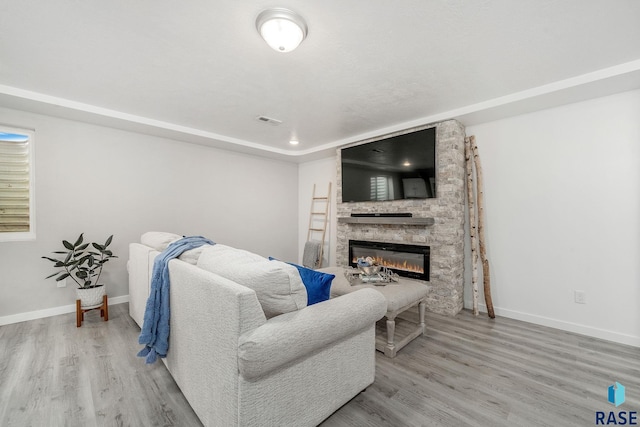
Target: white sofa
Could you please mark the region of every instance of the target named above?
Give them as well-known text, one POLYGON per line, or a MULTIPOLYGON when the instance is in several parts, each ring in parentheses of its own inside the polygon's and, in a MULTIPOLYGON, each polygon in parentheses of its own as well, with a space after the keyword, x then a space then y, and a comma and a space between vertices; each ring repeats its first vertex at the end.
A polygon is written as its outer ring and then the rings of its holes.
MULTIPOLYGON (((378 291, 367 289, 267 318, 258 297, 261 292, 202 268, 208 264, 216 264, 216 252, 210 246, 188 252, 169 262, 170 280, 170 347, 166 358, 162 359, 186 398, 205 426, 316 426, 373 382, 375 373, 375 323, 386 313, 386 301, 378 291)), ((150 289, 150 276, 155 258, 166 244, 146 233, 139 243, 130 243, 129 274, 130 316, 141 326, 150 289)), ((243 264, 237 271, 251 269, 251 264, 243 264)), ((234 270, 227 260, 224 268, 234 270)), ((290 273, 281 263, 277 268, 290 273)))

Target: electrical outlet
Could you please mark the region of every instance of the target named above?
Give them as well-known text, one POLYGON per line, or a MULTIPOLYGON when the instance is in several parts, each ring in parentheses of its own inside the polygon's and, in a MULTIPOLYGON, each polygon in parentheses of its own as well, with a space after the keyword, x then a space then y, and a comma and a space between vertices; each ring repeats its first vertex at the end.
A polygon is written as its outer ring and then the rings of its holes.
POLYGON ((586 304, 586 291, 580 290, 574 290, 574 299, 575 303, 582 304, 586 304))
POLYGON ((57 287, 60 288, 66 287, 66 278, 62 280, 55 282, 57 283, 57 287))

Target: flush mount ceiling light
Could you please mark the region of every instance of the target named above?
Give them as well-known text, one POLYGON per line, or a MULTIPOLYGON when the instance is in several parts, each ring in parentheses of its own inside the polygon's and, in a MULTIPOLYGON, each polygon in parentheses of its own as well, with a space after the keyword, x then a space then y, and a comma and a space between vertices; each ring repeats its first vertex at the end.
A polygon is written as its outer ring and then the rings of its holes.
POLYGON ((305 39, 308 30, 304 19, 293 11, 282 8, 274 8, 265 10, 259 14, 256 20, 256 27, 258 31, 267 44, 275 50, 281 52, 289 52, 293 50, 305 39))

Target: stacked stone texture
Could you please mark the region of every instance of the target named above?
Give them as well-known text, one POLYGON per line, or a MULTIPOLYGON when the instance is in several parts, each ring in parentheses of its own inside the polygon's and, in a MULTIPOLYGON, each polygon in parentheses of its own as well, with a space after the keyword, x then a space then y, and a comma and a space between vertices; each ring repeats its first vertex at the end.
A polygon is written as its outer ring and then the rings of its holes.
MULTIPOLYGON (((336 253, 338 266, 348 266, 348 240, 358 240, 388 242, 430 246, 430 290, 427 301, 427 309, 440 314, 455 315, 463 308, 464 230, 464 204, 465 190, 464 145, 465 131, 463 126, 454 120, 434 124, 409 130, 414 131, 436 126, 437 197, 432 199, 377 202, 342 203, 341 194, 341 166, 340 149, 337 158, 337 190, 338 196, 337 217, 348 217, 353 213, 392 213, 411 212, 415 218, 428 217, 434 218, 435 224, 431 226, 416 226, 369 224, 347 224, 338 220, 336 253)), ((404 131, 387 136, 408 133, 404 131)), ((374 138, 363 142, 370 142, 380 138, 374 138)))

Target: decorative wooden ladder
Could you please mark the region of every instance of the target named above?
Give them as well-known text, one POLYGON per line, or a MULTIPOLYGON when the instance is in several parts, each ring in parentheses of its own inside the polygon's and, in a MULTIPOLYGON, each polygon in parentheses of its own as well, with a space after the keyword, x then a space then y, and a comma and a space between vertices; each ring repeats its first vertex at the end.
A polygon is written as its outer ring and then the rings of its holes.
POLYGON ((307 241, 310 241, 314 234, 321 234, 320 242, 319 261, 317 268, 322 267, 323 257, 323 251, 329 214, 331 194, 331 181, 328 185, 327 195, 323 197, 316 195, 316 185, 314 183, 311 203, 307 241), (322 204, 324 204, 324 209, 322 208, 322 204))

